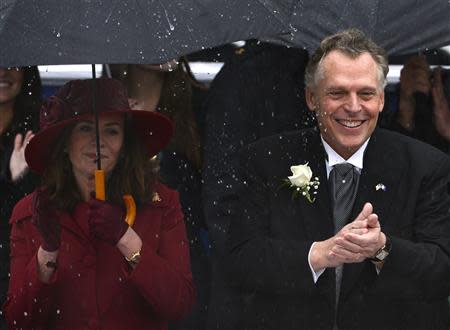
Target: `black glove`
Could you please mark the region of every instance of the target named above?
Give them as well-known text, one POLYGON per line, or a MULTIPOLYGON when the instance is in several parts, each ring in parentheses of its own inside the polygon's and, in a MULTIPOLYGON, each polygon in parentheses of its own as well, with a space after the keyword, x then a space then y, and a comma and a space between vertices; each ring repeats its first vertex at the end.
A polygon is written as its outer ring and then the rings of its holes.
POLYGON ((32 202, 33 211, 32 222, 40 233, 42 240, 41 246, 45 251, 52 252, 58 250, 60 243, 60 235, 61 231, 60 222, 60 218, 61 212, 54 207, 51 203, 48 195, 45 189, 39 187, 35 192, 32 202))
POLYGON ((125 212, 121 207, 93 198, 91 198, 89 202, 90 206, 90 211, 89 224, 91 232, 94 236, 115 246, 125 233, 129 227, 125 220, 125 212))

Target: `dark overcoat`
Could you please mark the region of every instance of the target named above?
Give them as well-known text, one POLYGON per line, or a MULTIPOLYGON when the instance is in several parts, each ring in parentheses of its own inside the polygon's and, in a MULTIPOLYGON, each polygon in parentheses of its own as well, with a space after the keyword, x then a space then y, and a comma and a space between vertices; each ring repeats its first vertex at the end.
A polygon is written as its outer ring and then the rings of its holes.
POLYGON ((379 275, 370 261, 345 265, 338 308, 335 315, 335 272, 333 268, 326 269, 315 284, 308 263, 308 253, 313 242, 330 238, 334 233, 331 204, 328 189, 324 150, 317 128, 267 138, 248 147, 243 156, 243 165, 246 171, 240 195, 240 216, 233 219, 229 240, 231 279, 245 295, 245 307, 241 329, 332 329, 335 317, 340 330, 365 329, 450 329, 450 312, 447 298, 450 292, 450 198, 449 194, 450 158, 431 146, 398 134, 380 129, 374 132, 366 148, 356 199, 350 219, 354 219, 366 202, 371 202, 379 219, 382 231, 392 239, 392 249, 379 275), (281 183, 290 174, 290 166, 308 163, 313 173, 321 181, 315 201, 311 203, 301 196, 293 200, 289 189, 280 187, 281 183))

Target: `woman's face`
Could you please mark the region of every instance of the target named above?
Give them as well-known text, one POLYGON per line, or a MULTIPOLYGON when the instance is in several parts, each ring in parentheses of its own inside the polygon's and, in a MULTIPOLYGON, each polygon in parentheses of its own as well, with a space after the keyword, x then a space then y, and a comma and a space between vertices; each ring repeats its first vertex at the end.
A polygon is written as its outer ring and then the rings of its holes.
MULTIPOLYGON (((96 158, 96 137, 94 119, 93 118, 77 123, 71 132, 68 143, 67 150, 71 162, 74 175, 78 182, 81 180, 91 180, 97 167, 96 158)), ((111 173, 117 163, 123 143, 124 137, 124 119, 123 115, 115 114, 108 114, 100 117, 99 122, 100 142, 101 164, 106 176, 111 173)))
POLYGON ((22 69, 18 68, 0 68, 0 106, 13 102, 19 93, 22 87, 24 74, 22 69))

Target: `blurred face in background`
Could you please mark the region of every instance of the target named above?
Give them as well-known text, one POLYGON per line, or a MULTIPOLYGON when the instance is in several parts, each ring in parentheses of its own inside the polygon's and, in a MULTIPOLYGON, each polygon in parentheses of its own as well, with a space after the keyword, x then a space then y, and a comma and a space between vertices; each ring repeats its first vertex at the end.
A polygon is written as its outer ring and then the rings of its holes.
POLYGON ((23 70, 20 68, 0 68, 0 106, 9 105, 13 105, 15 99, 19 94, 21 90, 23 82, 24 74, 23 70))

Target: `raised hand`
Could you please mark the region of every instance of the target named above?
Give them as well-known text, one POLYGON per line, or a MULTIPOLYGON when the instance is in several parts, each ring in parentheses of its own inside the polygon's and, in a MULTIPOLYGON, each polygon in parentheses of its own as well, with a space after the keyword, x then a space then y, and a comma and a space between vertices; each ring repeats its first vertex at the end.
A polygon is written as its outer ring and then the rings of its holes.
POLYGON ((53 252, 59 249, 60 243, 60 235, 61 231, 60 222, 60 218, 61 212, 52 205, 47 192, 42 188, 38 188, 35 192, 32 203, 33 211, 32 222, 40 233, 42 240, 41 246, 44 251, 53 252))
POLYGON ((324 241, 317 242, 311 252, 311 264, 315 270, 330 267, 336 267, 346 263, 356 263, 364 261, 366 258, 371 257, 384 245, 385 238, 381 231, 377 215, 373 213, 373 207, 370 203, 366 203, 361 211, 354 221, 348 224, 332 237, 324 241))
POLYGON ((343 235, 343 237, 338 239, 336 243, 340 247, 348 251, 359 254, 363 259, 373 257, 378 250, 385 244, 386 239, 384 235, 381 231, 381 228, 378 220, 378 216, 373 212, 373 208, 370 203, 366 203, 363 208, 363 209, 354 222, 350 223, 350 230, 343 235), (362 233, 358 226, 365 226, 366 232, 362 233))
POLYGON ((431 90, 432 94, 433 100, 434 125, 438 133, 450 143, 450 106, 444 93, 442 78, 442 72, 441 68, 436 68, 433 72, 433 82, 431 90))
POLYGON ((125 214, 124 209, 116 205, 111 204, 107 202, 92 198, 89 200, 90 208, 89 224, 91 232, 95 237, 109 243, 115 247, 119 241, 128 229, 129 227, 125 220, 125 214))
POLYGON ((14 141, 14 148, 12 152, 9 165, 10 167, 11 178, 14 183, 19 180, 26 174, 28 170, 28 166, 25 160, 24 152, 25 148, 28 143, 34 136, 33 131, 27 131, 24 137, 20 134, 17 134, 14 141))
POLYGON ((415 107, 416 107, 414 95, 416 93, 429 94, 431 86, 430 79, 431 72, 424 56, 414 56, 406 63, 401 72, 400 79, 400 86, 399 107, 397 117, 397 121, 404 129, 412 131, 415 125, 414 121, 415 119, 415 107))

